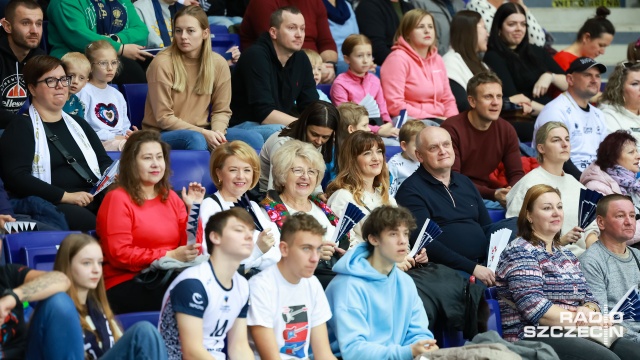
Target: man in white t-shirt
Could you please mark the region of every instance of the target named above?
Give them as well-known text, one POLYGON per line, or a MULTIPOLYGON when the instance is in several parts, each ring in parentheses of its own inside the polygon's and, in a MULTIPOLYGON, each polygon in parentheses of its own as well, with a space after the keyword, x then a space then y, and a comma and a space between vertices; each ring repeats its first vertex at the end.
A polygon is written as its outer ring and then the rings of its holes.
POLYGON ((566 125, 570 133, 571 152, 570 160, 581 173, 596 159, 596 154, 599 144, 606 137, 607 133, 604 114, 597 108, 589 104, 589 100, 598 93, 601 83, 601 74, 605 72, 607 67, 590 58, 582 57, 573 61, 567 70, 568 90, 546 105, 536 120, 533 137, 535 139, 537 130, 544 124, 551 121, 561 121, 566 125))
POLYGON ((222 360, 227 359, 224 350, 225 339, 228 333, 226 353, 232 359, 249 359, 254 357, 248 341, 246 315, 248 310, 249 289, 248 282, 236 271, 241 261, 249 256, 253 249, 253 218, 244 210, 238 206, 211 216, 205 228, 207 247, 210 257, 208 261, 186 269, 174 280, 165 293, 160 318, 159 329, 167 348, 170 360, 193 359, 211 359, 222 360))
POLYGON ((326 324, 332 315, 321 284, 313 274, 318 263, 325 230, 313 216, 301 212, 288 217, 281 229, 280 249, 282 257, 276 266, 269 267, 249 280, 251 292, 250 299, 251 306, 247 319, 251 335, 251 343, 258 359, 308 359, 310 346, 316 360, 336 359, 330 349, 326 324))

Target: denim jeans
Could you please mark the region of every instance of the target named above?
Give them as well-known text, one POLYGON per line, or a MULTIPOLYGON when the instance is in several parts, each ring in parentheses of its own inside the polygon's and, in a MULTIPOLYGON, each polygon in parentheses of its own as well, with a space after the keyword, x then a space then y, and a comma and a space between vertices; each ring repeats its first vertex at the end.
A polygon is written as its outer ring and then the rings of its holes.
POLYGON ((44 359, 51 360, 84 360, 84 342, 78 314, 74 304, 70 297, 65 293, 57 293, 38 303, 33 317, 29 325, 26 358, 34 360, 44 359))
POLYGON ((135 324, 129 328, 110 350, 105 353, 99 360, 164 360, 168 358, 166 346, 161 337, 156 327, 147 321, 143 321, 135 324))
POLYGON ((265 142, 272 134, 280 130, 286 126, 279 124, 271 124, 263 125, 257 122, 247 121, 228 129, 241 129, 246 130, 260 134, 265 142))
MULTIPOLYGON (((161 133, 161 139, 169 144, 173 150, 209 150, 207 141, 202 134, 191 130, 174 130, 170 131, 165 131, 161 133)), ((262 136, 255 132, 239 129, 228 128, 226 136, 226 140, 231 141, 238 140, 243 141, 255 149, 259 151, 264 143, 262 136)))

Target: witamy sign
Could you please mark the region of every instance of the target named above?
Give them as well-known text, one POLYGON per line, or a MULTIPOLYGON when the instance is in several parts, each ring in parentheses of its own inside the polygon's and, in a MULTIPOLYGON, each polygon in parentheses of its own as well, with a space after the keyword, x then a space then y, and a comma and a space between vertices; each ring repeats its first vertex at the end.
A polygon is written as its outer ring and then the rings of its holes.
POLYGON ((524 326, 524 337, 558 338, 569 337, 592 338, 611 338, 615 339, 624 335, 624 328, 621 326, 603 326, 599 325, 585 326, 576 326, 575 323, 602 324, 608 319, 611 325, 623 323, 623 313, 619 312, 612 312, 607 315, 596 312, 583 313, 583 312, 572 313, 563 311, 560 315, 560 323, 568 325, 552 326, 524 326))

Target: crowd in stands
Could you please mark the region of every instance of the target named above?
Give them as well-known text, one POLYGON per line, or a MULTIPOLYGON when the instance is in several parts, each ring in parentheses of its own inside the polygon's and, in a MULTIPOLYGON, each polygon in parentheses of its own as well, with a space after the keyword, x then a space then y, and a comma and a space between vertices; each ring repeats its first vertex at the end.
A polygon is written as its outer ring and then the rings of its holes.
POLYGON ((428 352, 473 351, 477 348, 441 349, 442 330, 464 331, 467 340, 486 330, 485 294, 496 293, 502 332, 493 339, 517 353, 515 346, 543 346, 553 359, 635 359, 640 351, 640 327, 625 318, 625 336, 605 345, 580 337, 543 338, 529 329, 543 326, 615 327, 610 317, 591 317, 607 313, 640 279, 640 225, 635 214, 640 213, 640 40, 628 45, 628 56, 611 70, 605 88, 600 87, 607 67, 596 60, 612 42, 616 31, 603 6, 578 30, 575 42, 555 54, 545 32, 523 1, 392 0, 171 0, 51 1, 44 10, 36 0, 9 0, 0 23, 0 226, 17 221, 35 221, 39 230, 78 231, 60 242, 52 272, 46 272, 0 260, 1 358, 56 359, 300 359, 415 359, 428 352), (204 175, 216 186, 211 195, 197 178, 177 188, 172 182, 171 153, 181 151, 210 156, 204 175), (580 193, 585 188, 602 193, 593 223, 580 228, 580 193), (502 228, 511 232, 496 267, 489 266, 491 235, 502 228), (123 330, 116 316, 140 312, 158 312, 157 328, 143 321, 123 330), (147 84, 146 101, 128 104, 118 85, 147 84), (214 48, 216 26, 238 36, 238 46, 214 48), (117 180, 105 190, 96 192, 95 185, 118 158, 117 180), (428 220, 442 232, 420 248, 428 220), (30 319, 26 316, 23 302, 38 302, 30 319), (131 108, 144 109, 142 119, 132 119, 131 108))

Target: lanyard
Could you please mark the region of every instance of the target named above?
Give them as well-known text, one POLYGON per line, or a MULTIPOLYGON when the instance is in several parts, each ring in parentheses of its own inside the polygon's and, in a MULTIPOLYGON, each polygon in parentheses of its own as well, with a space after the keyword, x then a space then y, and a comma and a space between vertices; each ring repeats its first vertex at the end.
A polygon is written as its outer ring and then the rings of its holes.
MULTIPOLYGON (((166 22, 162 13, 162 9, 159 0, 152 0, 152 2, 154 9, 156 20, 158 27, 159 32, 163 42, 163 47, 168 47, 171 43, 172 34, 170 34, 168 28, 167 30, 166 22)), ((175 15, 176 11, 176 4, 169 6, 170 16, 172 20, 175 15)))

